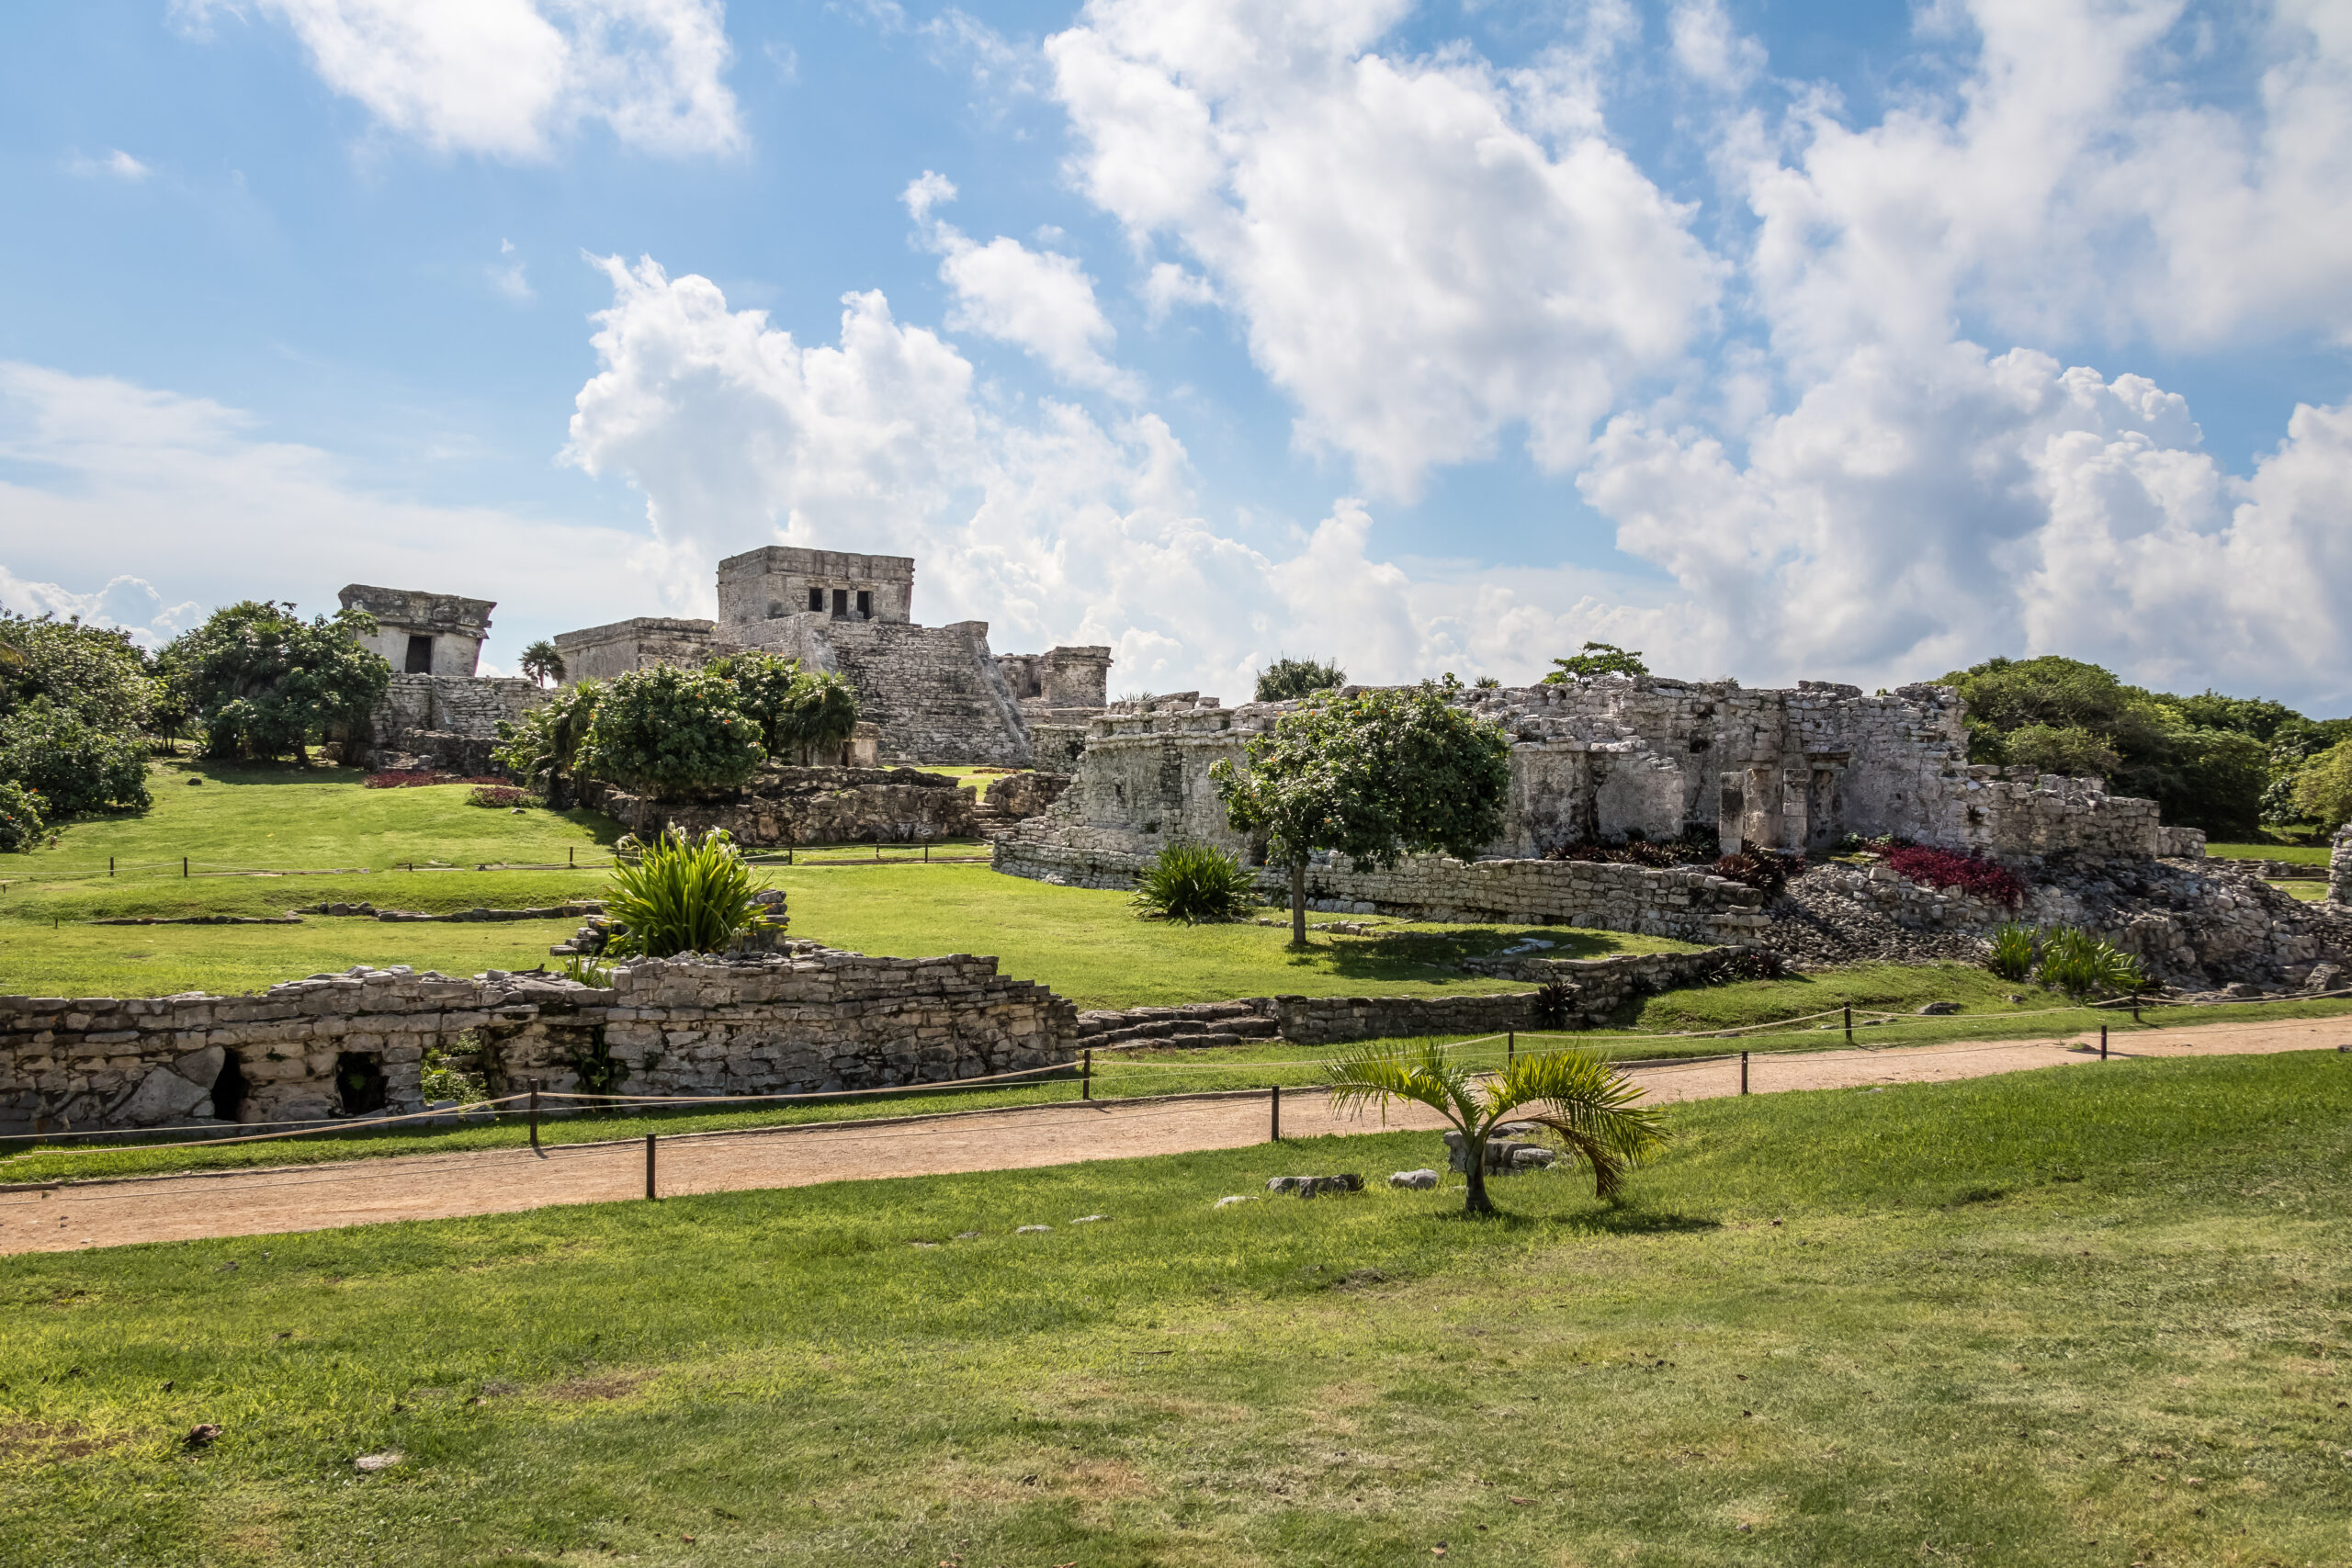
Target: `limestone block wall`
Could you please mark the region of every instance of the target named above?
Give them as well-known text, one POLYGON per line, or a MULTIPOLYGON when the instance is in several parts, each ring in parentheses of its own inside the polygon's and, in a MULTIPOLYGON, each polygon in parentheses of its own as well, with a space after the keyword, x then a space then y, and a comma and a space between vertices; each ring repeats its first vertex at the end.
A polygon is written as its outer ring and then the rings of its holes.
POLYGON ((1026 765, 1032 754, 1021 715, 988 646, 986 622, 963 622, 939 627, 877 622, 830 622, 783 652, 795 653, 810 668, 836 670, 850 681, 859 696, 861 715, 879 727, 882 762, 1026 765))
POLYGON ((722 650, 716 623, 708 620, 640 617, 560 634, 554 640, 566 666, 565 685, 590 680, 605 680, 659 662, 693 666, 722 650))
POLYGON ((419 675, 393 675, 385 695, 368 719, 372 766, 417 764, 471 775, 492 771, 489 751, 500 722, 516 719, 550 694, 530 680, 517 677, 419 675))
POLYGON ((911 620, 913 558, 788 547, 767 547, 722 559, 717 570, 720 620, 739 640, 754 644, 765 640, 758 629, 762 623, 811 611, 810 593, 819 595, 817 613, 831 616, 836 592, 845 595, 848 612, 855 614, 859 594, 865 594, 867 619, 902 623, 911 620))
MULTIPOLYGON (((1445 921, 1498 921, 1518 924, 1555 923, 1703 942, 1740 941, 1769 923, 1760 892, 1703 872, 1577 862, 1498 859, 1466 863, 1433 856, 1406 858, 1392 871, 1355 872, 1341 859, 1311 865, 1307 876, 1307 900, 1316 909, 1445 921)), ((1042 837, 1030 830, 1050 814, 1022 826, 992 847, 994 870, 1078 886, 1127 889, 1148 857, 1124 852, 1106 835, 1090 845, 1083 831, 1042 837)), ((1287 900, 1287 871, 1269 865, 1259 870, 1258 886, 1272 900, 1287 900)))
POLYGON ((2329 889, 2325 901, 2337 905, 2352 905, 2352 823, 2337 830, 2332 839, 2328 873, 2329 889))
POLYGON ((769 763, 741 790, 674 800, 636 795, 594 780, 582 783, 581 801, 616 818, 639 836, 650 836, 673 824, 695 833, 722 828, 745 846, 780 846, 875 841, 897 843, 972 836, 978 831, 975 796, 952 776, 910 769, 790 767, 769 763))
POLYGON ((420 1064, 428 1047, 474 1055, 496 1090, 534 1081, 552 1091, 576 1090, 582 1061, 616 1061, 628 1069, 624 1090, 666 1094, 813 1092, 964 1078, 1072 1060, 1077 1010, 1039 985, 1001 977, 992 957, 875 958, 794 942, 756 962, 644 961, 616 971, 611 989, 497 974, 469 981, 398 969, 309 977, 255 996, 139 998, 0 998, 0 1133, 318 1119, 345 1112, 337 1071, 356 1063, 380 1076, 386 1112, 420 1111, 420 1064))
POLYGON ((2045 774, 2031 782, 1998 776, 1997 769, 1970 768, 1960 796, 1962 818, 1960 842, 1967 848, 2012 865, 2036 865, 2061 854, 2082 863, 2153 860, 2165 852, 2166 841, 2155 801, 2107 795, 2098 781, 2045 774))

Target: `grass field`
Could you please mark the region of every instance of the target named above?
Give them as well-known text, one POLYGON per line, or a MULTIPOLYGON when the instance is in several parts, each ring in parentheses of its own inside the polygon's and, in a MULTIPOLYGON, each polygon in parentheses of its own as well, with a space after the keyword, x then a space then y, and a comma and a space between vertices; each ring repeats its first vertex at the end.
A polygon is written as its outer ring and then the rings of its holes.
MULTIPOLYGON (((0 992, 51 995, 152 995, 195 988, 230 994, 321 971, 400 963, 461 975, 535 966, 577 922, 406 926, 320 917, 295 927, 96 927, 81 922, 120 916, 279 915, 294 905, 339 900, 426 910, 540 907, 596 894, 605 880, 601 870, 481 871, 481 864, 607 860, 617 825, 592 812, 498 811, 466 805, 463 784, 369 791, 356 772, 159 763, 152 812, 69 824, 57 845, 0 863, 0 992), (337 869, 333 876, 180 876, 182 854, 194 869, 337 869)), ((1537 939, 1563 957, 1672 949, 1687 944, 1617 933, 1515 927, 1395 926, 1379 939, 1318 937, 1307 954, 1291 953, 1279 926, 1170 927, 1137 919, 1122 893, 1065 888, 999 875, 983 865, 866 863, 858 850, 830 849, 760 874, 790 895, 794 933, 868 953, 912 956, 961 952, 1000 955, 1005 974, 1046 983, 1084 1006, 1127 1006, 1270 994, 1417 993, 1505 988, 1459 973, 1458 958, 1537 939)))
POLYGON ((1385 1172, 1431 1160, 1433 1134, 1397 1134, 995 1176, 909 1179, 549 1211, 522 1216, 0 1259, 0 1563, 392 1563, 1387 1564, 1668 1563, 2337 1564, 2351 1559, 2352 1069, 2333 1053, 2072 1069, 1952 1085, 1778 1096, 1674 1108, 1670 1151, 1612 1208, 1565 1173, 1501 1182, 1502 1222, 1461 1221, 1459 1190, 1210 1206, 1291 1170, 1385 1172), (223 1428, 200 1452, 178 1440, 198 1420, 223 1428), (363 1476, 354 1457, 390 1450, 400 1463, 363 1476))

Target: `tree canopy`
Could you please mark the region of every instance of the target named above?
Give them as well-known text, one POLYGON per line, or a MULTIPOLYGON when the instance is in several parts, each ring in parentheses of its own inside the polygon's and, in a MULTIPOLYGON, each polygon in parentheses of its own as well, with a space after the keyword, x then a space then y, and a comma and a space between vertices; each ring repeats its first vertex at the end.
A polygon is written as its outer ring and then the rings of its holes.
POLYGON ((1586 641, 1578 654, 1552 660, 1556 668, 1543 678, 1543 683, 1563 683, 1575 678, 1616 674, 1636 676, 1647 674, 1648 669, 1640 653, 1602 642, 1586 641))
POLYGON ((2056 655, 2027 660, 1997 658, 1943 677, 1968 703, 1969 755, 1972 761, 2028 766, 2041 772, 2105 775, 2118 792, 2157 800, 2167 822, 2229 838, 2251 838, 2266 815, 2279 820, 2289 809, 2294 772, 2328 732, 2275 700, 2231 698, 2211 691, 2185 698, 2129 685, 2101 666, 2056 655))
POLYGON ((1304 866, 1317 850, 1345 854, 1357 870, 1392 867, 1405 852, 1441 852, 1468 860, 1498 833, 1510 776, 1510 737, 1498 727, 1449 703, 1432 683, 1414 687, 1367 690, 1347 696, 1325 694, 1278 720, 1272 731, 1251 740, 1244 767, 1220 761, 1212 771, 1213 782, 1235 829, 1266 834, 1269 859, 1292 868, 1294 944, 1304 944, 1304 866))
POLYGON ((541 639, 531 644, 525 649, 520 660, 520 667, 526 677, 542 685, 551 681, 560 682, 568 672, 566 663, 552 640, 541 639))
POLYGON ((16 785, 4 808, 14 825, 6 836, 24 841, 54 818, 113 807, 144 807, 150 802, 142 728, 154 705, 157 685, 140 649, 119 630, 0 612, 0 778, 16 785))
POLYGON ((606 683, 597 700, 575 760, 580 773, 658 795, 740 784, 756 772, 766 754, 760 726, 741 709, 737 685, 717 671, 657 664, 621 674, 606 683))
POLYGON ((391 674, 390 663, 356 640, 376 627, 374 616, 353 608, 303 621, 289 602, 245 601, 216 610, 205 623, 169 643, 158 660, 169 678, 181 684, 210 756, 254 760, 304 759, 304 748, 334 727, 363 723, 386 693, 391 674))

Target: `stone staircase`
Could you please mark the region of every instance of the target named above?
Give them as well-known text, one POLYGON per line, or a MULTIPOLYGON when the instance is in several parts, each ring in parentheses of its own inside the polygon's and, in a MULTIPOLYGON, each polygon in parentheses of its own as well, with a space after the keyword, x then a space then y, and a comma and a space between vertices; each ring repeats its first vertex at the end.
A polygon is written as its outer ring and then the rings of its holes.
POLYGON ((1206 1048, 1274 1040, 1280 1037, 1280 1026, 1271 998, 1246 998, 1229 1001, 1080 1012, 1077 1045, 1082 1049, 1153 1044, 1206 1048))

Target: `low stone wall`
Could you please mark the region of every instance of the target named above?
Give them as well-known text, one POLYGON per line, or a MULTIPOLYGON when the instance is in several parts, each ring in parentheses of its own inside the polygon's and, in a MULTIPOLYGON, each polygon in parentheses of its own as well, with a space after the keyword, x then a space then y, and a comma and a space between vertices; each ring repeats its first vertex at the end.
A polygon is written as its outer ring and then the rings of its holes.
POLYGON ((2330 880, 2331 867, 2312 863, 2244 857, 2216 857, 2212 863, 2216 867, 2245 871, 2269 881, 2292 880, 2330 880))
POLYGON ((2159 858, 2180 858, 2201 859, 2207 855, 2207 835, 2200 829, 2159 825, 2157 831, 2157 854, 2159 858))
MULTIPOLYGON (((1317 910, 1460 922, 1555 923, 1703 942, 1736 941, 1769 923, 1758 890, 1704 872, 1595 863, 1530 860, 1455 861, 1442 857, 1407 857, 1394 871, 1353 872, 1341 862, 1311 866, 1307 878, 1308 902, 1317 910)), ((991 863, 998 872, 1071 886, 1130 889, 1146 858, 1086 843, 1082 829, 1068 845, 1019 833, 994 845, 991 863)), ((1289 878, 1282 867, 1267 866, 1258 872, 1259 886, 1272 899, 1287 899, 1289 878)))
POLYGON ((2337 830, 2332 840, 2328 873, 2329 889, 2326 898, 2327 902, 2337 905, 2352 904, 2352 823, 2337 830))
POLYGON ((974 796, 951 776, 907 768, 875 769, 768 766, 741 789, 680 800, 643 796, 594 783, 582 786, 582 802, 603 810, 645 838, 673 823, 694 833, 723 828, 741 845, 764 847, 854 842, 905 842, 974 836, 978 832, 974 796))
POLYGON ((610 989, 496 972, 471 981, 399 968, 308 977, 255 996, 135 998, 0 998, 0 1133, 301 1120, 368 1112, 421 1111, 420 1066, 427 1050, 447 1051, 483 1071, 495 1093, 531 1084, 564 1093, 615 1069, 623 1092, 663 1095, 798 1093, 949 1081, 1071 1061, 1077 1035, 1076 1008, 1037 984, 1004 978, 992 957, 876 958, 797 942, 755 963, 640 962, 615 971, 610 989))

